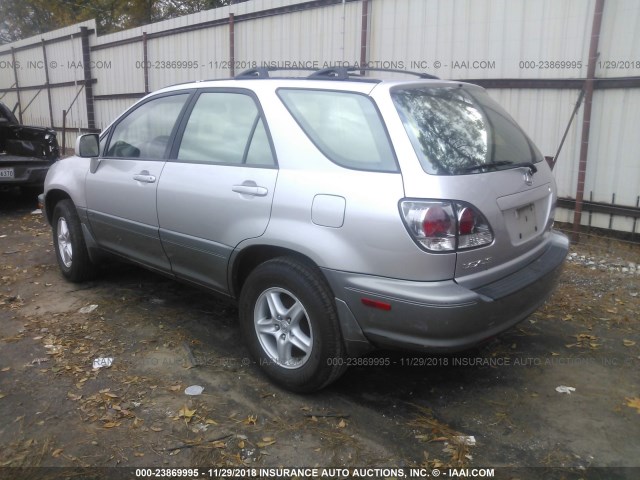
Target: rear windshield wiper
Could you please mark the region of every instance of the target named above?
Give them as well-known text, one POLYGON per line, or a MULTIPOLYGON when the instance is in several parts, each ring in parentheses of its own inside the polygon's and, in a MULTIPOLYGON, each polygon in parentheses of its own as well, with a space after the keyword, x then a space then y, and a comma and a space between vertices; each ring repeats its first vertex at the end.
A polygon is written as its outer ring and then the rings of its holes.
POLYGON ((474 171, 481 170, 496 170, 502 166, 509 166, 512 168, 520 168, 524 167, 529 168, 531 175, 535 174, 537 171, 537 167, 531 162, 526 162, 514 163, 510 161, 497 161, 493 162, 465 167, 459 170, 458 169, 458 173, 470 173, 474 171))

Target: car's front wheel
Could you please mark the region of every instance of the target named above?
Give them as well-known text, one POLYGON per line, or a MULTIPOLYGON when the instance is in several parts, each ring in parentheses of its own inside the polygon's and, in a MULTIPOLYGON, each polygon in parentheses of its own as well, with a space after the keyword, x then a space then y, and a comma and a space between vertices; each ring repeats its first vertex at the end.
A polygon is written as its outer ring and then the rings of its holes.
POLYGON ((318 390, 333 382, 344 372, 346 365, 344 349, 333 297, 325 281, 314 267, 291 258, 277 258, 261 264, 247 278, 240 296, 240 321, 251 354, 268 376, 277 383, 291 391, 308 392, 318 390))
POLYGON ((52 221, 53 235, 53 240, 58 264, 63 275, 69 280, 75 282, 81 282, 89 279, 95 274, 95 266, 89 257, 83 235, 80 221, 72 200, 66 199, 57 203, 54 209, 52 221))

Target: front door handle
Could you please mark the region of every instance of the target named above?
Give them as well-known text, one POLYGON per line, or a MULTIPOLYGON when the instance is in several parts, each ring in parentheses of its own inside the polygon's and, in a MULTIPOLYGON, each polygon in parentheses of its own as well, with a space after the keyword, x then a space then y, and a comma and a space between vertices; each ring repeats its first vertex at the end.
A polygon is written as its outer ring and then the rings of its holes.
POLYGON ((253 181, 246 181, 239 185, 233 185, 232 190, 234 192, 242 194, 247 195, 262 197, 266 196, 268 192, 267 188, 259 186, 253 181))
POLYGON ((145 183, 153 183, 156 181, 156 177, 153 175, 149 174, 149 172, 145 170, 144 170, 139 173, 134 175, 133 178, 134 180, 145 183))

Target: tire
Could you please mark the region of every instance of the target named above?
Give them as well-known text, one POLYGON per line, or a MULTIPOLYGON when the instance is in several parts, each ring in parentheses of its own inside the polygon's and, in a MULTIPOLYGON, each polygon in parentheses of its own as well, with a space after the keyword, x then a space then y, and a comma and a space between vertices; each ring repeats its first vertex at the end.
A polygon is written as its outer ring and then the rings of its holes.
POLYGON ((267 261, 259 266, 249 275, 240 294, 239 313, 241 326, 250 353, 269 378, 281 386, 294 392, 307 393, 321 389, 338 379, 346 369, 346 357, 332 293, 321 275, 315 268, 291 258, 284 257, 267 261))
POLYGON ((82 232, 81 224, 73 202, 68 198, 57 203, 54 209, 52 221, 53 241, 58 265, 64 277, 73 282, 82 282, 91 279, 95 274, 95 266, 89 257, 87 249, 82 232))

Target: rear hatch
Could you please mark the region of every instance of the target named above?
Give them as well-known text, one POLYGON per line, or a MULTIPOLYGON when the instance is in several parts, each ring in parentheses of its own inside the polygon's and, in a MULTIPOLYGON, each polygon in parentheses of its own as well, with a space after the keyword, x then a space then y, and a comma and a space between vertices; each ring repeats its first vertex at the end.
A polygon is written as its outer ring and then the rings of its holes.
POLYGON ((552 224, 555 202, 555 186, 551 172, 538 149, 511 117, 480 87, 461 83, 423 82, 418 84, 398 85, 390 88, 391 98, 409 142, 420 162, 417 168, 415 158, 403 161, 403 177, 406 199, 399 207, 409 231, 427 253, 435 254, 456 251, 455 279, 469 288, 474 288, 508 275, 534 260, 542 253, 552 224), (424 237, 433 235, 431 241, 424 237))

